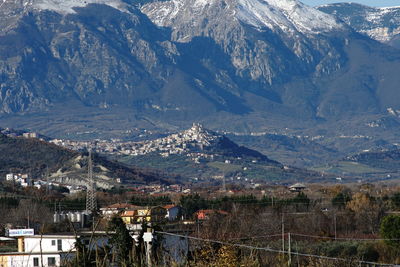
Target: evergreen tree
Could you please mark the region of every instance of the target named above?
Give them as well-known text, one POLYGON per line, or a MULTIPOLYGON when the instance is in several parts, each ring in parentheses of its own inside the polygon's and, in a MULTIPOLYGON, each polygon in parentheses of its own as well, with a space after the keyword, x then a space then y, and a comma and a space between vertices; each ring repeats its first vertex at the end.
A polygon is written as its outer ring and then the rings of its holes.
POLYGON ((125 224, 120 217, 116 216, 111 219, 109 223, 108 228, 109 231, 113 231, 116 232, 112 234, 110 239, 110 243, 112 246, 117 259, 117 261, 120 265, 124 267, 131 266, 132 260, 131 253, 133 244, 133 240, 128 231, 125 224))

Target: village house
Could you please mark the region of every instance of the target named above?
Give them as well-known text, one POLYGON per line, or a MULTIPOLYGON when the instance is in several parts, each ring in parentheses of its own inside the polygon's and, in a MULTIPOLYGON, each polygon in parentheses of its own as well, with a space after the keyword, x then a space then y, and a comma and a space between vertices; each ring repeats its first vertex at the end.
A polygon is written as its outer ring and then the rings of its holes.
POLYGON ((174 220, 178 219, 178 216, 180 212, 181 208, 182 207, 178 206, 171 204, 172 205, 167 205, 163 207, 166 211, 167 214, 165 216, 166 219, 170 221, 174 221, 174 220))
POLYGON ((127 210, 136 208, 137 206, 132 204, 124 203, 117 203, 101 208, 100 209, 101 214, 105 217, 111 217, 114 215, 119 214, 127 210))
POLYGON ((6 174, 6 181, 10 181, 19 184, 24 187, 31 186, 33 185, 32 181, 28 174, 20 174, 8 173, 10 174, 6 174))
POLYGON ((78 237, 84 245, 91 249, 101 248, 106 244, 108 244, 108 238, 103 231, 95 231, 81 232, 77 235, 71 233, 67 234, 39 235, 31 235, 30 229, 19 229, 20 233, 17 234, 17 246, 14 252, 10 252, 0 253, 0 267, 56 267, 65 266, 65 263, 75 257, 76 251, 76 241, 78 237))
POLYGON ((297 183, 292 185, 289 188, 289 190, 292 192, 302 192, 305 188, 306 190, 306 186, 305 185, 300 183, 297 183))
POLYGON ((127 224, 140 224, 144 222, 151 223, 161 222, 165 220, 167 213, 166 209, 162 207, 158 206, 154 207, 136 207, 132 209, 126 210, 121 214, 121 217, 123 221, 127 224))
POLYGON ((61 266, 63 260, 72 257, 76 251, 75 246, 75 236, 71 235, 34 235, 32 236, 22 236, 18 237, 18 251, 16 252, 0 253, 0 266, 5 267, 35 267, 42 266, 61 266))
POLYGON ((195 214, 195 218, 198 220, 206 220, 210 219, 211 216, 223 215, 224 216, 229 214, 225 211, 219 210, 201 209, 203 210, 198 210, 195 214))
POLYGON ((124 210, 120 216, 123 222, 127 225, 133 224, 137 223, 137 210, 124 210))

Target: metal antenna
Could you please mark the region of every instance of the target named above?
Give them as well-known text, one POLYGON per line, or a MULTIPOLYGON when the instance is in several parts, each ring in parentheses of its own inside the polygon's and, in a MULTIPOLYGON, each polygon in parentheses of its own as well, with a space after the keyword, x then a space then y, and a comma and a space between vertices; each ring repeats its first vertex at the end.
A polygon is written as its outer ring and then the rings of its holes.
POLYGON ((97 210, 96 191, 94 178, 93 175, 92 157, 91 148, 89 148, 88 163, 88 182, 87 187, 86 206, 86 210, 88 211, 92 211, 92 212, 97 210))

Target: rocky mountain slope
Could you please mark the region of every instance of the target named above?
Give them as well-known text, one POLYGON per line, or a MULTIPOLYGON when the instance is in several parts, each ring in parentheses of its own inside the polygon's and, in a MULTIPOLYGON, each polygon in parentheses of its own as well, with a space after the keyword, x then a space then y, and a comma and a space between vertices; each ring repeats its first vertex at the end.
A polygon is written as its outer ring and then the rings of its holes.
POLYGON ((400 48, 400 7, 375 8, 355 3, 339 3, 335 4, 331 4, 318 7, 319 10, 336 16, 357 31, 370 37, 378 41, 400 48))
MULTIPOLYGON (((400 110, 397 70, 400 66, 400 52, 357 33, 344 23, 334 17, 293 0, 186 0, 151 1, 55 0, 5 0, 0 5, 0 124, 16 128, 29 128, 50 136, 77 136, 81 133, 92 135, 123 135, 134 127, 166 129, 180 129, 200 120, 210 128, 245 133, 283 129, 292 134, 319 136, 321 131, 329 134, 333 143, 345 136, 365 135, 364 131, 372 130, 366 125, 387 115, 387 109, 400 110)), ((376 140, 382 138, 389 143, 397 138, 397 131, 376 127, 370 137, 376 140)))

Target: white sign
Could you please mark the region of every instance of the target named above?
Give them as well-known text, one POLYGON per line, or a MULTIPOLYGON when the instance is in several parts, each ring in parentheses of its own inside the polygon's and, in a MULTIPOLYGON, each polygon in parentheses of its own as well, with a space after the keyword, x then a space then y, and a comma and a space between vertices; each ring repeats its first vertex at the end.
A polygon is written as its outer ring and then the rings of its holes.
POLYGON ((11 237, 20 236, 30 236, 34 235, 34 229, 9 229, 8 231, 8 235, 11 237))
POLYGON ((146 242, 151 242, 153 237, 152 233, 150 232, 145 232, 143 235, 143 240, 146 242))

